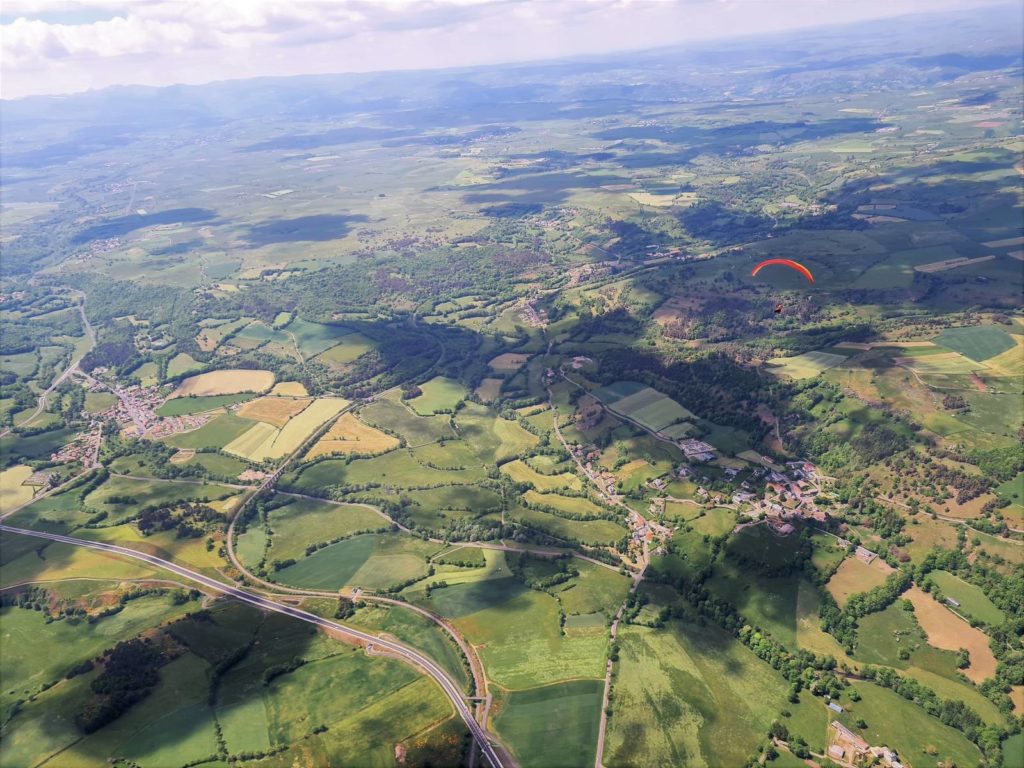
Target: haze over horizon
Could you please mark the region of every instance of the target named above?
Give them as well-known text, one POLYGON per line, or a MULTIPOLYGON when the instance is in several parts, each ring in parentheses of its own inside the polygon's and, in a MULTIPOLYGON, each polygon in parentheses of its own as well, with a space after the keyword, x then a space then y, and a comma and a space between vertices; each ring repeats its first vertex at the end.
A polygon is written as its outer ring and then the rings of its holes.
POLYGON ((0 18, 3 79, 0 94, 4 99, 73 93, 119 85, 166 86, 258 77, 442 68, 533 61, 774 33, 965 8, 959 0, 865 0, 861 1, 789 0, 781 4, 752 0, 341 0, 235 1, 209 4, 191 0, 8 0, 0 18))

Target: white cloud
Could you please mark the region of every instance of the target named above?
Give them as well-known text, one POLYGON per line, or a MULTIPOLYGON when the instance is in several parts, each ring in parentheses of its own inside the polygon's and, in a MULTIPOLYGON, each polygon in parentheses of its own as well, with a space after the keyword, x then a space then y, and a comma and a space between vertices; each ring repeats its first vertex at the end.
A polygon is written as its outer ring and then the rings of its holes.
POLYGON ((7 98, 36 93, 56 93, 130 82, 156 85, 266 75, 466 65, 656 46, 682 41, 779 30, 963 5, 963 0, 81 0, 4 0, 2 40, 3 95, 7 98))

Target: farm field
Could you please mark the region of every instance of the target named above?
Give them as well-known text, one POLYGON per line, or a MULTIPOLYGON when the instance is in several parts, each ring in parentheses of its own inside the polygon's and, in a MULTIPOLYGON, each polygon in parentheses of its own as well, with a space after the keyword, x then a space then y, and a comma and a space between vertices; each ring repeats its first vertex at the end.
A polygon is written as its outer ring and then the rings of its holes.
POLYGON ((450 439, 456 437, 450 427, 447 416, 420 416, 395 398, 385 396, 370 404, 361 408, 358 413, 362 420, 387 432, 399 435, 411 447, 428 444, 436 441, 440 438, 450 439))
POLYGON ((239 417, 266 423, 278 428, 283 428, 288 421, 302 412, 313 401, 308 399, 296 399, 264 396, 250 401, 246 403, 235 412, 239 417))
POLYGON ((251 422, 240 418, 229 411, 214 417, 204 425, 197 429, 175 434, 163 439, 165 444, 182 449, 221 449, 254 427, 251 422))
POLYGON ((455 470, 439 470, 418 462, 409 452, 398 450, 372 458, 360 458, 347 463, 339 459, 326 459, 304 467, 297 479, 297 487, 312 489, 336 484, 357 485, 373 482, 382 482, 399 487, 413 487, 449 483, 464 483, 480 481, 486 476, 480 467, 455 470))
POLYGON ((574 474, 568 472, 552 475, 539 473, 522 460, 516 460, 502 465, 501 472, 507 475, 517 482, 529 483, 542 492, 554 491, 566 488, 573 491, 582 491, 582 481, 574 474))
POLYGON ((417 413, 422 416, 428 416, 441 412, 448 412, 454 409, 457 403, 463 399, 466 394, 465 390, 459 382, 442 377, 437 377, 421 385, 422 394, 408 401, 409 406, 417 413))
POLYGON ((344 413, 310 449, 304 458, 310 460, 322 455, 339 454, 348 454, 371 455, 387 452, 399 446, 398 439, 363 422, 354 413, 344 413))
POLYGON ((794 357, 786 357, 774 358, 768 361, 771 365, 776 366, 779 372, 793 379, 800 380, 816 376, 847 361, 847 356, 821 351, 802 353, 794 357))
POLYGON ((307 389, 301 382, 295 381, 279 381, 273 387, 268 394, 281 397, 295 397, 302 398, 310 396, 307 389))
POLYGON ((1015 347, 1015 343, 1010 335, 1004 329, 994 326, 975 326, 948 329, 934 339, 935 343, 978 362, 984 361, 994 357, 1015 347))
POLYGON ((874 560, 870 565, 855 557, 847 557, 825 586, 842 608, 851 595, 867 591, 882 584, 892 569, 879 559, 874 560))
POLYGON ((508 352, 498 355, 489 361, 489 365, 493 370, 503 373, 516 373, 521 367, 525 365, 530 356, 528 354, 508 352))
MULTIPOLYGON (((667 631, 660 632, 643 627, 624 626, 619 635, 621 661, 614 688, 614 703, 606 743, 607 766, 643 766, 669 763, 686 766, 740 765, 752 751, 785 702, 786 683, 780 675, 762 664, 744 646, 718 630, 673 622, 667 631)), ((791 733, 797 733, 813 744, 823 742, 827 720, 823 707, 817 717, 801 716, 800 723, 787 722, 791 733)))
POLYGON ((421 578, 427 574, 426 558, 439 549, 437 545, 400 534, 366 534, 347 539, 320 550, 273 574, 273 580, 289 586, 326 590, 338 589, 343 586, 356 586, 366 589, 383 589, 410 579, 421 578))
POLYGON ((494 722, 497 731, 510 745, 522 764, 550 768, 593 766, 603 692, 603 681, 580 680, 509 693, 501 705, 494 722))
POLYGON ((964 648, 969 652, 970 663, 963 673, 975 683, 979 684, 995 674, 997 662, 990 648, 987 635, 962 620, 917 587, 913 586, 904 594, 913 604, 918 621, 928 638, 928 642, 936 648, 954 651, 964 648))
POLYGON ((957 612, 965 614, 994 626, 1001 624, 1006 618, 1004 612, 997 608, 979 587, 964 581, 948 571, 937 570, 928 575, 946 598, 952 598, 958 602, 959 606, 954 607, 957 612))
POLYGON ((253 392, 260 393, 269 390, 274 382, 275 376, 271 371, 241 369, 243 370, 231 370, 213 371, 188 378, 181 382, 171 395, 171 399, 191 396, 211 396, 253 392))
POLYGON ((321 361, 329 365, 343 365, 353 362, 363 355, 373 350, 377 345, 373 340, 358 332, 352 332, 340 337, 339 341, 335 344, 316 356, 316 361, 321 361))
POLYGON ((22 484, 34 473, 31 467, 24 465, 17 465, 0 471, 0 510, 5 512, 32 500, 35 491, 35 487, 22 484))
MULTIPOLYGON (((319 427, 348 406, 349 402, 341 398, 318 398, 289 418, 280 429, 264 421, 259 421, 243 434, 224 446, 224 450, 249 461, 258 462, 270 459, 279 459, 296 450, 319 427)), ((275 414, 283 419, 283 414, 275 409, 275 414)), ((286 403, 294 403, 303 401, 282 400, 286 403)))
POLYGON ((557 605, 551 596, 525 587, 519 580, 510 578, 496 578, 434 590, 422 605, 451 619, 468 640, 478 647, 490 679, 502 687, 517 690, 526 689, 575 678, 599 678, 603 677, 605 636, 566 637, 561 634, 557 605))
POLYGON ((628 534, 624 526, 610 520, 599 519, 593 520, 572 520, 537 509, 518 507, 507 511, 506 517, 538 530, 553 537, 566 541, 577 541, 590 546, 603 546, 615 544, 628 534))
POLYGON ((168 417, 207 412, 244 402, 252 398, 252 394, 227 394, 229 395, 195 396, 177 397, 168 400, 155 411, 158 416, 168 417))
MULTIPOLYGON (((283 506, 276 507, 268 513, 268 524, 273 533, 271 537, 271 545, 267 554, 268 563, 276 560, 299 559, 304 556, 307 545, 326 542, 342 536, 385 528, 389 525, 381 515, 363 506, 298 498, 283 506)), ((279 500, 288 500, 288 497, 278 497, 279 500)))

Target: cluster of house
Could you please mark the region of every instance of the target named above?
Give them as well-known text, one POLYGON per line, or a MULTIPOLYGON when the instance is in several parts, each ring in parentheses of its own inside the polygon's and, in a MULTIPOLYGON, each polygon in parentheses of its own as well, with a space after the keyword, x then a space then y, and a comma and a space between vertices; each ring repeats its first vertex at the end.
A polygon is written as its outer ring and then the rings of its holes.
POLYGON ((171 435, 199 428, 210 420, 211 414, 190 414, 161 418, 149 427, 146 434, 153 439, 159 439, 171 435))
POLYGON ((78 434, 73 439, 50 456, 50 462, 65 464, 77 461, 81 462, 84 466, 93 466, 96 462, 102 439, 102 430, 97 424, 91 431, 78 434))
POLYGON ((545 309, 537 309, 534 305, 532 301, 523 301, 519 308, 519 312, 524 321, 531 327, 536 328, 544 327, 548 321, 548 315, 545 309))
POLYGON ((821 479, 817 469, 813 464, 802 460, 787 462, 787 472, 770 469, 767 473, 764 499, 755 502, 748 513, 755 518, 765 514, 768 525, 780 535, 787 535, 795 529, 789 521, 795 519, 813 519, 823 522, 826 516, 824 511, 815 504, 814 500, 821 491, 821 479))
MULTIPOLYGON (((116 389, 117 401, 113 406, 92 416, 93 426, 108 420, 113 420, 122 425, 131 425, 125 428, 131 436, 138 437, 146 436, 156 439, 201 427, 210 419, 210 415, 198 414, 190 414, 165 417, 158 416, 155 411, 166 401, 166 395, 162 394, 159 387, 144 387, 140 385, 134 385, 121 389, 116 389)), ((91 391, 105 391, 107 387, 94 378, 89 378, 87 386, 91 391)), ((93 374, 102 375, 106 370, 102 368, 97 368, 93 374)))
MULTIPOLYGON (((109 408, 96 414, 94 418, 98 420, 114 420, 119 424, 134 422, 137 428, 147 431, 161 419, 154 412, 166 400, 157 387, 143 387, 139 385, 134 385, 115 391, 118 398, 116 403, 109 408)), ((91 391, 103 391, 110 389, 94 379, 87 385, 91 391)), ((106 368, 98 368, 93 371, 94 376, 101 376, 106 372, 106 368)))
MULTIPOLYGON (((897 754, 886 746, 872 747, 861 737, 851 731, 840 723, 834 720, 830 724, 832 735, 827 751, 828 758, 837 763, 847 766, 855 766, 866 763, 883 766, 885 768, 904 768, 897 754)), ((830 707, 841 712, 841 706, 830 707)))
POLYGON ((634 510, 628 513, 627 521, 630 532, 629 550, 631 555, 638 558, 643 555, 645 546, 649 545, 657 538, 663 540, 670 538, 673 533, 671 529, 653 520, 644 517, 634 510))

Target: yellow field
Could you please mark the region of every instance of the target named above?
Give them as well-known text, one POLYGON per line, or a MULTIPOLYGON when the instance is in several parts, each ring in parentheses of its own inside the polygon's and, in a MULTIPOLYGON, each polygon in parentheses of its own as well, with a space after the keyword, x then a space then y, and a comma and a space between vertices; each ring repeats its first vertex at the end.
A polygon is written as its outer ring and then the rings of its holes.
POLYGON ((24 465, 17 465, 0 472, 0 511, 5 512, 31 500, 33 496, 34 487, 21 485, 33 472, 32 468, 24 465))
POLYGON ((237 412, 238 416, 256 421, 264 422, 279 428, 284 427, 288 421, 303 411, 313 400, 307 399, 295 399, 265 396, 248 402, 242 405, 237 412))
POLYGON ((868 564, 856 557, 847 557, 825 586, 842 608, 851 595, 858 593, 865 592, 884 583, 886 576, 894 570, 878 557, 868 564))
POLYGON ((774 358, 767 361, 773 366, 777 366, 777 372, 782 373, 796 379, 802 379, 815 376, 846 361, 845 356, 819 351, 814 351, 791 357, 784 357, 774 358))
POLYGON ((1012 335, 1011 338, 1017 343, 1015 347, 985 361, 992 373, 1001 375, 1018 376, 1024 373, 1024 336, 1012 335))
POLYGON ((893 357, 894 363, 911 369, 919 373, 969 373, 976 370, 984 370, 987 364, 974 361, 955 352, 949 352, 916 357, 893 357))
POLYGON ((902 595, 913 603, 915 614, 920 625, 927 635, 929 644, 940 649, 957 651, 961 648, 967 649, 971 664, 963 671, 966 676, 975 683, 979 683, 995 675, 997 662, 990 648, 987 635, 970 625, 916 586, 913 586, 902 595))
POLYGON ((224 450, 247 460, 256 462, 281 458, 295 450, 321 425, 348 405, 348 401, 341 398, 321 398, 315 400, 297 415, 291 418, 280 430, 265 422, 258 422, 249 430, 227 445, 224 450))
POLYGON ((503 380, 495 378, 484 378, 475 390, 476 395, 484 402, 487 403, 494 401, 499 396, 503 380))
POLYGON ((305 458, 312 459, 318 456, 334 453, 349 454, 353 453, 364 454, 376 454, 391 450, 399 445, 398 439, 362 422, 351 412, 342 415, 320 439, 312 447, 305 458))
POLYGON ((540 491, 554 491, 567 487, 574 491, 582 490, 581 480, 576 475, 567 472, 554 475, 545 475, 535 471, 521 460, 517 459, 501 466, 500 471, 510 477, 517 482, 528 482, 540 491))
POLYGON ((278 382, 271 390, 269 394, 284 397, 308 397, 308 393, 305 387, 301 382, 290 381, 288 382, 278 382))
POLYGON ((1005 239, 990 241, 983 243, 986 247, 997 248, 1011 247, 1015 246, 1024 245, 1024 237, 1013 237, 1005 239))
POLYGON ((496 371, 507 372, 511 373, 517 371, 527 362, 529 355, 520 353, 504 353, 495 357, 489 362, 489 366, 496 371))
POLYGON ((208 372, 184 379, 170 397, 175 398, 191 395, 205 396, 267 391, 274 384, 274 375, 271 371, 235 369, 208 372))
POLYGON ((264 422, 257 422, 254 426, 225 446, 223 451, 246 459, 259 460, 252 457, 259 452, 261 446, 267 441, 273 441, 281 431, 272 425, 264 422))

